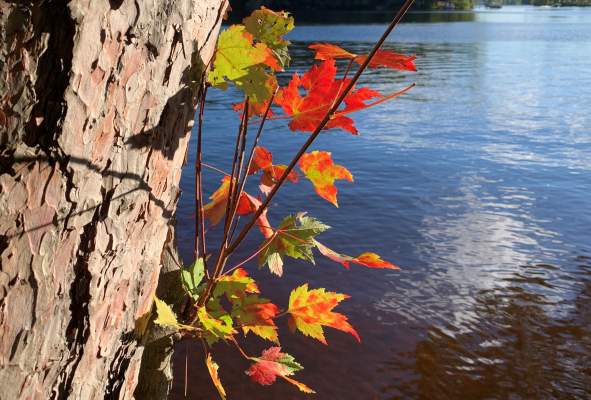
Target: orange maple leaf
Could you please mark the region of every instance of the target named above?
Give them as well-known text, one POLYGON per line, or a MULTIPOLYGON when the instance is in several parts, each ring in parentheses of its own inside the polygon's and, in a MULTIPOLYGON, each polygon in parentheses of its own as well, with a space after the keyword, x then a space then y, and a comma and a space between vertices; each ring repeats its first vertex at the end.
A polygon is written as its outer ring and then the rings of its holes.
POLYGON ((337 189, 333 182, 338 179, 343 179, 352 182, 353 178, 352 174, 344 167, 333 162, 330 152, 320 151, 311 151, 313 152, 303 154, 299 163, 300 168, 308 179, 313 183, 316 193, 321 197, 327 200, 338 207, 337 197, 337 189))
POLYGON ((330 259, 341 264, 348 269, 351 262, 371 268, 381 268, 399 270, 399 267, 387 261, 381 259, 381 258, 378 254, 370 252, 365 252, 356 257, 353 257, 338 253, 315 240, 315 244, 321 254, 330 259))
MULTIPOLYGON (((416 56, 409 56, 391 51, 387 50, 378 50, 368 65, 370 68, 385 67, 398 70, 411 71, 417 71, 416 67, 414 63, 416 56)), ((356 63, 361 64, 366 60, 368 55, 360 55, 349 52, 336 45, 328 43, 315 43, 308 47, 316 51, 315 59, 322 60, 326 60, 342 58, 354 60, 356 63)))
MULTIPOLYGON (((220 186, 210 197, 210 202, 204 206, 204 212, 205 218, 209 220, 212 225, 217 225, 225 215, 228 199, 230 187, 230 176, 225 176, 222 180, 220 186)), ((261 205, 261 201, 243 191, 238 199, 237 215, 247 215, 256 212, 261 205)), ((258 224, 262 234, 267 238, 273 236, 273 230, 269 228, 270 224, 267 218, 266 209, 258 219, 258 224)))
POLYGON ((342 300, 349 298, 348 295, 332 292, 328 292, 323 288, 308 290, 308 284, 305 284, 291 291, 289 302, 288 312, 290 315, 289 326, 292 331, 299 330, 305 335, 315 338, 324 344, 327 344, 323 331, 323 326, 328 326, 350 334, 360 341, 360 337, 353 327, 348 322, 346 316, 332 311, 342 300))

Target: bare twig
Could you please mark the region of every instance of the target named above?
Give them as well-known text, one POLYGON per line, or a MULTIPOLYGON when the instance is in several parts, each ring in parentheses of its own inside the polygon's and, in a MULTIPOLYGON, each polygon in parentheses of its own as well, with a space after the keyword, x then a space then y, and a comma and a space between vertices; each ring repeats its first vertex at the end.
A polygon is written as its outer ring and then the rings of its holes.
MULTIPOLYGON (((241 194, 244 189, 246 182, 248 178, 248 174, 251 167, 252 162, 255 150, 257 146, 270 110, 274 99, 278 89, 277 87, 273 93, 272 93, 258 129, 257 133, 254 139, 252 147, 249 154, 248 159, 245 166, 244 174, 242 180, 239 185, 239 189, 238 193, 241 194)), ((234 233, 235 228, 231 233, 228 239, 230 241, 232 240, 234 233)), ((237 224, 233 227, 236 228, 237 224)), ((237 211, 237 204, 236 209, 237 211)))
POLYGON ((207 91, 207 85, 203 84, 200 93, 200 103, 198 119, 197 151, 195 165, 195 188, 196 194, 195 211, 196 215, 195 230, 195 241, 194 256, 196 262, 200 252, 204 263, 204 270, 209 278, 209 274, 206 263, 206 245, 204 215, 204 206, 202 186, 202 136, 203 116, 207 91), (199 251, 199 242, 201 246, 199 251))

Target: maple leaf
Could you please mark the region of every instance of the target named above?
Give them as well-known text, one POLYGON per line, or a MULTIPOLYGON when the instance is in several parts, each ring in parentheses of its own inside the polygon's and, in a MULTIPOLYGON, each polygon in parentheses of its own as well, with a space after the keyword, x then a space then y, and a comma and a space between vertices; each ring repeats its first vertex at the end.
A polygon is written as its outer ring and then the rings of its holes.
POLYGON ((261 253, 259 257, 259 266, 267 264, 271 272, 282 277, 283 269, 283 263, 282 256, 288 256, 292 258, 305 260, 314 263, 314 259, 312 250, 315 245, 314 241, 314 237, 330 227, 313 218, 308 216, 304 213, 300 213, 285 217, 277 229, 277 235, 272 239, 270 243, 261 253))
POLYGON ((213 67, 208 74, 208 80, 213 86, 223 89, 227 88, 227 80, 231 81, 239 88, 255 103, 262 103, 269 98, 274 88, 270 86, 271 77, 265 70, 265 65, 276 68, 276 62, 271 49, 263 43, 254 43, 252 34, 248 33, 243 25, 233 25, 220 34, 218 39, 213 67))
POLYGON ((343 300, 349 298, 348 295, 332 292, 328 292, 323 288, 308 290, 308 284, 305 284, 291 291, 289 302, 288 313, 290 313, 289 326, 292 331, 299 330, 305 335, 316 339, 326 345, 327 343, 323 331, 323 326, 328 326, 351 334, 360 342, 360 337, 354 329, 348 322, 346 316, 331 310, 343 300))
MULTIPOLYGON (((243 194, 240 198, 240 203, 237 212, 240 215, 245 215, 251 212, 257 211, 262 205, 260 200, 252 196, 247 194, 243 194), (248 203, 249 210, 247 213, 244 198, 248 203)), ((267 216, 267 210, 266 208, 257 219, 257 224, 260 231, 263 235, 267 239, 273 236, 274 231, 269 222, 267 216)))
MULTIPOLYGON (((261 146, 256 146, 251 166, 248 172, 250 174, 254 174, 262 170, 260 190, 267 195, 271 191, 273 187, 281 177, 288 165, 274 165, 272 153, 267 149, 261 146)), ((299 179, 299 175, 295 171, 291 171, 286 178, 293 183, 297 183, 299 179)))
POLYGON ((154 321, 155 324, 165 327, 173 328, 176 330, 195 330, 195 328, 191 326, 183 324, 178 322, 176 315, 172 309, 168 304, 154 296, 154 301, 156 308, 156 315, 157 317, 154 321))
POLYGON ((253 381, 262 385, 270 385, 275 383, 277 376, 295 385, 301 391, 305 393, 316 393, 304 384, 289 377, 298 371, 304 369, 292 356, 286 353, 282 353, 280 347, 272 347, 263 351, 260 357, 251 357, 255 362, 245 372, 253 381))
POLYGON ((243 23, 247 31, 253 35, 256 40, 265 44, 273 51, 274 55, 282 68, 288 65, 290 60, 288 49, 289 41, 283 37, 294 28, 294 19, 286 12, 276 12, 261 6, 261 8, 252 12, 252 14, 244 19, 243 23))
POLYGON ((206 359, 206 365, 211 378, 221 398, 224 400, 226 399, 226 393, 224 388, 219 378, 218 371, 219 367, 217 363, 213 360, 209 352, 206 359))
POLYGON ((401 268, 391 263, 381 259, 381 257, 375 253, 369 252, 365 252, 356 257, 349 256, 338 253, 317 241, 315 241, 316 246, 321 254, 332 260, 341 264, 348 269, 351 262, 371 268, 381 268, 397 270, 401 268))
POLYGON ((237 268, 229 275, 224 275, 220 277, 213 292, 212 296, 214 299, 224 295, 227 297, 228 301, 232 302, 236 299, 242 298, 248 293, 253 294, 260 293, 259 289, 254 279, 248 276, 248 274, 246 270, 242 268, 237 268))
POLYGON ((232 306, 230 317, 237 320, 240 324, 245 335, 250 331, 265 339, 278 342, 277 328, 273 320, 278 312, 278 308, 267 299, 258 297, 259 289, 255 282, 243 268, 237 268, 231 274, 220 277, 216 286, 208 303, 208 308, 213 315, 227 315, 226 311, 222 307, 220 301, 220 296, 225 296, 232 306))
POLYGON ((198 287, 201 282, 203 278, 205 273, 204 268, 204 263, 203 258, 198 258, 195 262, 188 267, 182 268, 180 272, 182 285, 185 290, 194 300, 198 300, 198 287))
POLYGON ((335 180, 342 179, 352 182, 353 178, 352 174, 344 167, 333 162, 330 152, 318 151, 311 151, 313 152, 303 154, 299 162, 299 167, 305 175, 313 184, 316 192, 319 196, 327 200, 338 207, 337 197, 337 189, 334 184, 335 180))
MULTIPOLYGON (((209 220, 212 225, 217 225, 225 215, 228 201, 230 186, 230 176, 224 176, 219 187, 210 197, 211 201, 204 206, 204 217, 209 220)), ((243 191, 238 199, 237 215, 247 215, 256 212, 261 205, 261 201, 243 191)), ((258 224, 261 232, 267 239, 273 235, 273 230, 269 228, 270 224, 267 218, 267 209, 258 217, 258 224)))
MULTIPOLYGON (((416 56, 409 56, 391 51, 385 50, 377 50, 374 56, 368 65, 370 68, 385 67, 398 70, 411 71, 417 71, 416 67, 414 63, 416 56)), ((359 64, 363 64, 369 55, 360 55, 349 52, 336 45, 328 43, 315 43, 308 47, 316 51, 315 59, 322 60, 338 59, 339 58, 351 59, 359 64)))
MULTIPOLYGON (((298 74, 294 74, 291 80, 285 88, 279 90, 274 100, 277 105, 281 106, 284 113, 291 117, 289 124, 291 130, 313 132, 322 120, 332 105, 335 99, 339 96, 349 83, 351 79, 336 79, 336 63, 331 59, 314 66, 300 78, 298 74), (302 88, 306 91, 304 97, 299 93, 302 88)), ((352 119, 344 114, 369 106, 363 102, 372 98, 383 97, 379 92, 368 89, 353 89, 345 96, 345 104, 355 104, 355 108, 346 107, 334 114, 323 129, 340 128, 357 135, 357 130, 352 119)))
MULTIPOLYGON (((269 106, 270 99, 260 103, 256 103, 249 100, 249 119, 255 116, 263 116, 267 110, 268 104, 269 106)), ((232 104, 232 109, 236 112, 242 113, 244 109, 245 105, 245 101, 241 102, 232 104)), ((273 111, 270 107, 267 114, 268 119, 274 115, 273 111)), ((276 80, 272 87, 273 87, 273 92, 277 86, 276 80)))
POLYGON ((221 339, 226 339, 236 332, 233 327, 233 322, 230 316, 222 311, 215 312, 220 315, 214 316, 207 311, 205 307, 199 307, 197 314, 200 323, 203 329, 203 335, 208 344, 212 344, 221 339))
POLYGON ((225 175, 222 179, 220 187, 210 196, 210 202, 204 205, 204 213, 205 217, 209 220, 212 225, 217 225, 221 220, 224 216, 226 211, 226 207, 228 199, 230 187, 230 177, 225 175))
POLYGON ((278 343, 278 338, 277 327, 273 320, 277 315, 279 310, 278 307, 267 299, 261 298, 257 295, 246 295, 239 299, 233 303, 232 317, 239 322, 245 335, 252 331, 255 334, 265 339, 278 343))

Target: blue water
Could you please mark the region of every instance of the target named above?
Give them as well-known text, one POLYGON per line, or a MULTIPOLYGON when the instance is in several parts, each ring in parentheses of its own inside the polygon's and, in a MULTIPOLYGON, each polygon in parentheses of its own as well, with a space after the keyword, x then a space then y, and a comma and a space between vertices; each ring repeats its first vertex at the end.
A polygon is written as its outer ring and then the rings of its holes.
MULTIPOLYGON (((318 256, 316 266, 288 260, 282 280, 250 266, 266 295, 285 308, 290 289, 304 282, 349 294, 353 297, 337 309, 349 316, 362 338, 361 345, 341 332, 327 331, 328 348, 300 335, 292 335, 280 321, 282 346, 306 367, 297 377, 318 391, 318 399, 482 399, 591 399, 591 75, 591 9, 508 7, 496 11, 476 10, 470 22, 403 23, 391 36, 385 47, 417 56, 418 73, 372 70, 360 82, 387 94, 415 81, 417 86, 399 99, 354 116, 360 136, 336 130, 322 134, 312 148, 331 151, 336 162, 345 165, 354 175, 355 183, 339 182, 339 210, 314 194, 309 182, 286 186, 273 203, 269 219, 276 225, 286 214, 304 210, 334 228, 320 236, 325 244, 349 255, 371 250, 401 266, 400 272, 353 268, 349 271, 318 256)), ((298 27, 292 34, 294 61, 292 71, 308 69, 313 55, 306 47, 313 41, 330 41, 362 54, 385 28, 381 25, 318 25, 298 27)), ((228 105, 239 100, 235 92, 211 92, 206 108, 204 161, 229 171, 234 135, 239 121, 228 105)), ((215 349, 230 399, 299 399, 305 397, 290 385, 282 383, 263 389, 249 382, 243 371, 247 366, 233 349, 222 345, 215 349)), ((189 397, 198 399, 215 398, 197 345, 182 344, 176 352, 174 398, 182 394, 185 355, 189 356, 189 397)), ((193 215, 192 199, 194 138, 183 175, 177 225, 181 253, 188 262, 192 253, 193 215)), ((306 135, 289 131, 281 121, 274 121, 263 135, 262 144, 273 151, 276 162, 287 163, 306 135)), ((262 239, 254 232, 233 261, 241 261, 262 239)), ((221 175, 207 171, 205 193, 216 189, 221 175)), ((253 355, 268 344, 249 337, 244 346, 253 355)), ((220 235, 212 229, 211 244, 220 235)))

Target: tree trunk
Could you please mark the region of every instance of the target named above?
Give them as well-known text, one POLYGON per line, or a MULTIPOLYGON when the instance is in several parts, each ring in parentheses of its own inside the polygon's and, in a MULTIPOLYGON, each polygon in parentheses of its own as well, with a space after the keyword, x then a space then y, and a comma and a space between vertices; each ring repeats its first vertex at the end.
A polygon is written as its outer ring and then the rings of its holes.
POLYGON ((143 352, 134 335, 135 321, 150 310, 160 271, 163 252, 179 193, 179 181, 193 118, 195 89, 203 66, 209 62, 226 5, 220 0, 80 0, 0 1, 0 399, 101 398, 132 398, 143 352))

